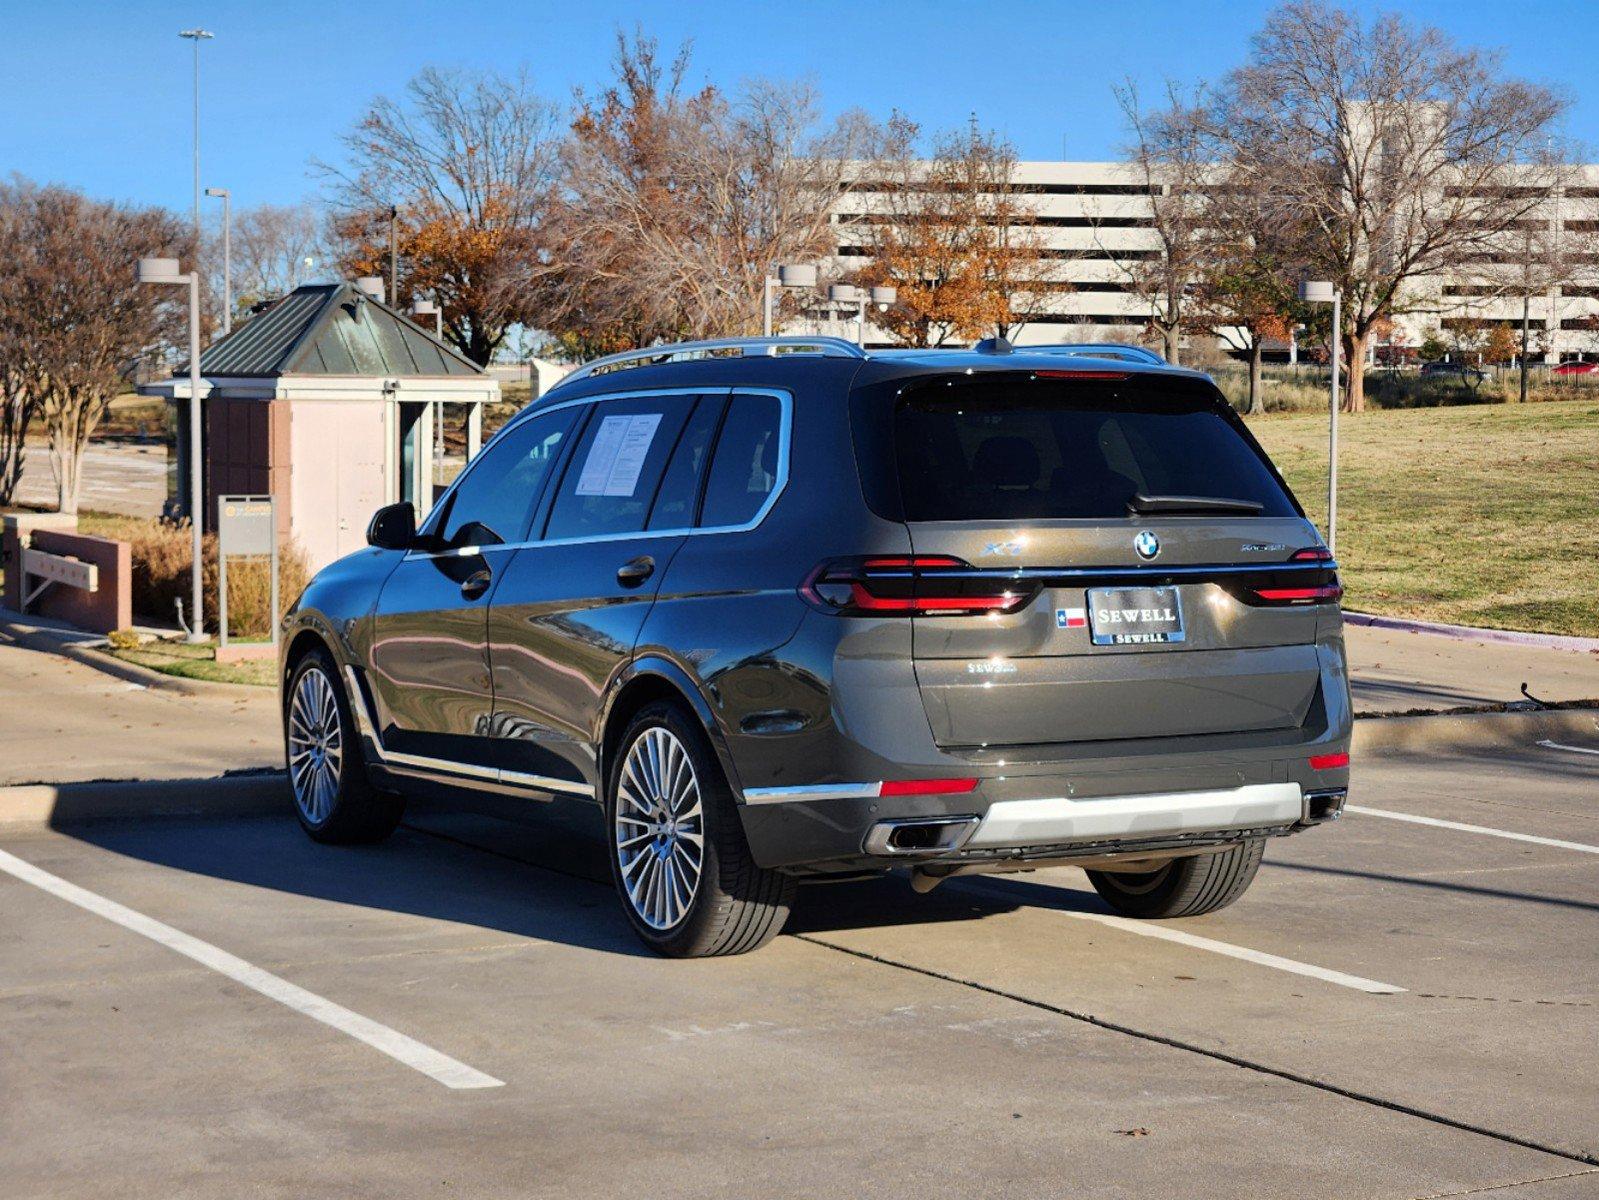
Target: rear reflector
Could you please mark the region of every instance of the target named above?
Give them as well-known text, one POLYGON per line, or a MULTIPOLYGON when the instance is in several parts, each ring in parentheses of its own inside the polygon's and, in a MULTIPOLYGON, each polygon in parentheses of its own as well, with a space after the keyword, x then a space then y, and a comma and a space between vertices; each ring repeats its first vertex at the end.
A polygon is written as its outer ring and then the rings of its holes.
POLYGON ((1336 753, 1309 757, 1308 764, 1312 770, 1322 771, 1349 767, 1350 755, 1346 753, 1336 753))
POLYGON ((1308 603, 1337 600, 1341 598, 1343 590, 1340 584, 1292 588, 1272 588, 1256 589, 1255 594, 1262 600, 1274 603, 1308 603))
POLYGON ((952 794, 969 793, 975 789, 979 780, 975 778, 939 778, 935 779, 894 780, 881 782, 879 795, 884 797, 938 794, 952 794))

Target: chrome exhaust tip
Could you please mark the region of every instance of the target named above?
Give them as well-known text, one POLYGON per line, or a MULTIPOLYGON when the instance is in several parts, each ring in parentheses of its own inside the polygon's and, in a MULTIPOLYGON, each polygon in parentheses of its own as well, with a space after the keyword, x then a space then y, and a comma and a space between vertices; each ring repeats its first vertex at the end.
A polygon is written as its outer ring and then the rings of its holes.
POLYGON ((956 850, 965 843, 975 830, 980 821, 978 816, 955 816, 957 817, 896 819, 880 821, 872 827, 865 838, 864 849, 867 854, 900 857, 933 855, 956 850))
POLYGON ((1315 825, 1339 819, 1343 813, 1347 796, 1347 788, 1338 788, 1307 792, 1305 798, 1305 815, 1301 822, 1303 826, 1315 825))

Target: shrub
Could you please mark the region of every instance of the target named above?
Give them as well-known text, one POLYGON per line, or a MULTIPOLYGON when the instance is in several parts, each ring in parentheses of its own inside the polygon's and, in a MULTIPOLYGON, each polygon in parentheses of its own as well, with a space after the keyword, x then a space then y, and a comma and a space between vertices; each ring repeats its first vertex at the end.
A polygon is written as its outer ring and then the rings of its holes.
MULTIPOLYGON (((96 516, 82 521, 84 532, 129 542, 132 567, 132 605, 134 612, 160 625, 176 620, 176 601, 181 599, 186 614, 190 608, 191 530, 187 521, 96 516)), ((266 560, 229 560, 229 637, 266 640, 271 636, 272 621, 268 614, 270 594, 270 563, 266 560)), ((310 576, 304 555, 293 543, 280 549, 280 575, 279 618, 302 592, 310 576)), ((216 535, 206 535, 203 542, 203 586, 206 628, 216 631, 218 617, 217 601, 219 576, 216 535)))

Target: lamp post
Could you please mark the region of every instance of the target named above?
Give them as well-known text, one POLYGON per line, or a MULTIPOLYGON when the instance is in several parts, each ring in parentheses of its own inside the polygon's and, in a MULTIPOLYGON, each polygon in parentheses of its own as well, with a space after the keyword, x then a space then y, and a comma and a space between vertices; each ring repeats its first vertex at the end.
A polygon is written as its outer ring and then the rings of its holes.
POLYGON ((231 279, 231 247, 230 243, 231 211, 231 193, 229 189, 221 188, 206 188, 205 195, 222 199, 223 209, 222 231, 223 235, 223 289, 222 332, 224 336, 231 332, 232 302, 231 279))
POLYGON ((1337 476, 1339 386, 1341 339, 1341 294, 1331 281, 1307 281, 1300 284, 1299 297, 1307 303, 1330 303, 1332 307, 1332 330, 1330 340, 1331 379, 1330 391, 1328 502, 1327 541, 1329 551, 1336 554, 1337 476))
POLYGON ((436 302, 418 297, 414 299, 410 308, 411 317, 418 319, 431 316, 434 324, 436 337, 442 341, 442 311, 436 302))
POLYGON ((398 208, 395 204, 389 207, 389 303, 397 309, 400 303, 397 282, 397 230, 398 208))
POLYGON ((828 291, 828 299, 837 304, 853 304, 857 305, 856 320, 857 344, 864 348, 867 309, 868 303, 876 305, 881 312, 897 301, 897 288, 890 286, 877 286, 865 288, 847 284, 832 284, 828 291))
POLYGON ((817 267, 809 264, 787 264, 779 267, 777 276, 767 275, 763 282, 763 335, 769 337, 773 335, 773 297, 775 287, 814 288, 817 282, 817 267))
POLYGON ((137 279, 140 284, 187 285, 189 290, 189 436, 188 455, 192 548, 191 593, 192 616, 187 640, 192 643, 203 642, 203 571, 202 550, 203 502, 202 408, 201 393, 199 271, 181 272, 179 260, 171 258, 140 258, 137 268, 137 279))
POLYGON ((202 41, 211 39, 215 36, 209 31, 197 27, 180 31, 179 36, 191 41, 193 46, 193 218, 196 262, 200 254, 202 236, 201 221, 200 138, 200 46, 202 41))

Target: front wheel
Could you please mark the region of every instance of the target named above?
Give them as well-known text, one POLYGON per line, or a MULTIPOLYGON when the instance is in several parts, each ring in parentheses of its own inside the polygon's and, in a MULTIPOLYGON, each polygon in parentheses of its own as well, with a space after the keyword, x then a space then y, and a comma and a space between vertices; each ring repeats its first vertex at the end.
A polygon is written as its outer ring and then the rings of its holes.
POLYGON ((306 833, 318 842, 357 843, 381 840, 394 830, 403 812, 402 798, 376 789, 368 780, 349 707, 333 663, 327 654, 317 649, 296 663, 290 678, 284 717, 286 763, 297 816, 306 833))
POLYGON ((1135 918, 1156 919, 1196 916, 1221 909, 1241 897, 1253 881, 1263 857, 1265 839, 1252 839, 1222 851, 1171 860, 1152 871, 1139 873, 1090 870, 1085 871, 1096 890, 1118 912, 1135 918))
POLYGON ((751 856, 728 785, 697 722, 674 703, 647 704, 630 722, 609 772, 606 809, 612 872, 626 913, 637 935, 653 950, 670 957, 697 957, 743 953, 762 946, 781 930, 792 904, 796 884, 790 877, 760 867, 751 856))

